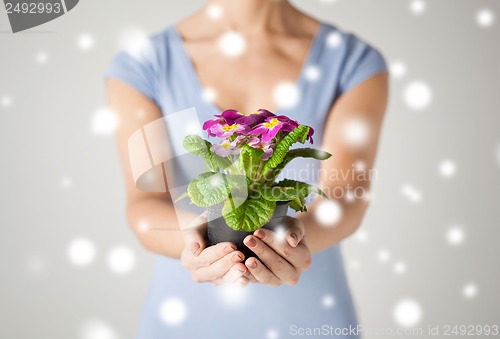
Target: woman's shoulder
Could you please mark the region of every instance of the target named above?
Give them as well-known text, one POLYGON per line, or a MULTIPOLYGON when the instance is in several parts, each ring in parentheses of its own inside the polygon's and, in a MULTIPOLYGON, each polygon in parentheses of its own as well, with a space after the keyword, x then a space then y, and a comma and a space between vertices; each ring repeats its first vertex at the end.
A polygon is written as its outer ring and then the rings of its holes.
POLYGON ((378 47, 376 47, 373 43, 369 42, 355 32, 347 30, 331 23, 323 22, 322 25, 325 32, 326 45, 332 50, 338 49, 342 49, 346 52, 351 52, 357 49, 367 49, 374 50, 380 52, 378 47))
POLYGON ((325 67, 333 68, 332 71, 339 84, 340 92, 345 92, 367 78, 376 74, 387 70, 387 64, 385 58, 380 50, 371 43, 362 38, 355 33, 342 29, 335 25, 328 23, 323 23, 324 37, 324 46, 322 60, 325 67))

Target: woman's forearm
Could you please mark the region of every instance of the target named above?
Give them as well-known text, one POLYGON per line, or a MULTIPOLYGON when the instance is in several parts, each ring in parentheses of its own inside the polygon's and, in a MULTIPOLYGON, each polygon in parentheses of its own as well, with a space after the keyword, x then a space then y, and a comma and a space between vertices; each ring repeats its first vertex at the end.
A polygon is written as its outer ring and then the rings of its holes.
POLYGON ((180 258, 184 243, 183 237, 176 213, 171 202, 162 199, 154 198, 144 198, 137 201, 128 202, 127 211, 127 221, 142 244, 146 249, 159 254, 175 258, 180 258))
POLYGON ((308 209, 308 213, 302 213, 297 216, 305 225, 306 232, 305 239, 308 246, 313 254, 320 252, 338 243, 352 234, 356 231, 360 224, 367 208, 368 204, 365 200, 358 200, 348 203, 346 203, 341 200, 335 200, 340 206, 342 211, 342 215, 339 222, 333 225, 323 225, 318 222, 315 216, 315 209, 320 202, 321 204, 321 199, 317 199, 308 209))

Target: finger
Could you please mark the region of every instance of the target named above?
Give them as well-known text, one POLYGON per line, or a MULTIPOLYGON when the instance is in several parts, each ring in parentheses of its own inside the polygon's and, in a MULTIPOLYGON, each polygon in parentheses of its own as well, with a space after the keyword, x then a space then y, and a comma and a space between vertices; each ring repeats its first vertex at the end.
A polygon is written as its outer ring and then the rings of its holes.
POLYGON ((287 229, 287 236, 286 238, 291 247, 295 247, 302 241, 305 235, 305 229, 304 225, 302 221, 296 218, 286 216, 285 221, 289 226, 287 229))
POLYGON ((293 280, 293 276, 296 275, 296 270, 288 261, 267 245, 258 238, 252 235, 245 237, 244 242, 259 258, 279 279, 287 283, 287 284, 293 280))
POLYGON ((257 279, 255 278, 251 272, 247 269, 246 274, 245 272, 244 277, 248 279, 250 283, 258 283, 257 279))
POLYGON ((246 266, 249 270, 256 281, 263 284, 275 286, 279 286, 281 283, 280 279, 263 264, 257 259, 252 257, 248 259, 245 263, 246 266))
POLYGON ((304 263, 310 255, 309 251, 303 240, 294 247, 289 244, 289 242, 284 240, 282 236, 270 230, 262 228, 254 232, 255 236, 263 242, 281 256, 287 261, 295 267, 302 267, 304 263))
POLYGON ((245 277, 241 277, 236 281, 236 285, 242 286, 243 287, 248 285, 250 281, 249 280, 249 279, 245 277))
POLYGON ((249 280, 244 277, 244 275, 248 270, 244 264, 240 262, 241 263, 234 264, 225 275, 221 279, 223 283, 227 284, 231 284, 236 282, 242 277, 247 280, 249 280))
POLYGON ((205 237, 207 226, 207 214, 203 213, 194 219, 191 223, 189 227, 183 230, 185 245, 189 247, 190 251, 195 255, 199 255, 199 254, 205 247, 205 237))
MULTIPOLYGON (((187 257, 187 261, 190 261, 191 267, 196 268, 207 267, 219 260, 228 254, 233 252, 237 249, 235 245, 229 242, 223 242, 206 248, 200 251, 199 249, 196 253, 192 252, 187 257)), ((191 251, 195 249, 192 247, 191 251)))
MULTIPOLYGON (((236 252, 227 254, 223 257, 212 264, 208 266, 197 268, 193 273, 193 279, 197 282, 214 282, 218 280, 223 278, 236 264, 241 263, 244 259, 244 254, 238 251, 234 251, 236 252)), ((239 276, 242 276, 245 272, 247 268, 243 265, 238 265, 235 269, 241 271, 239 276)), ((231 278, 232 276, 227 277, 231 278)), ((234 272, 231 274, 235 274, 234 272)))

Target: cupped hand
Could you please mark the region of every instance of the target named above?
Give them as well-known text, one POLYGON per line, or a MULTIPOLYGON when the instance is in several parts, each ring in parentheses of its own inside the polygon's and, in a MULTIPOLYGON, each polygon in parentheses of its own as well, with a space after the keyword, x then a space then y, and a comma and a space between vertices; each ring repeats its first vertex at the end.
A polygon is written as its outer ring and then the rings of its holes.
POLYGON ((206 219, 206 215, 202 214, 193 222, 196 226, 183 231, 184 235, 185 245, 181 257, 181 264, 190 271, 192 276, 193 281, 201 283, 206 282, 216 285, 235 283, 244 286, 248 284, 249 280, 244 274, 248 275, 248 270, 242 262, 245 258, 242 252, 236 250, 236 246, 228 241, 207 247, 205 237, 207 228, 206 219))
POLYGON ((261 228, 245 238, 244 244, 258 256, 258 259, 253 257, 246 260, 245 264, 249 271, 245 276, 252 282, 256 282, 268 285, 277 286, 282 284, 293 285, 297 284, 302 273, 310 267, 312 263, 311 253, 306 244, 304 239, 305 231, 303 223, 298 219, 286 216, 284 220, 285 225, 282 231, 274 232, 265 228, 261 228))

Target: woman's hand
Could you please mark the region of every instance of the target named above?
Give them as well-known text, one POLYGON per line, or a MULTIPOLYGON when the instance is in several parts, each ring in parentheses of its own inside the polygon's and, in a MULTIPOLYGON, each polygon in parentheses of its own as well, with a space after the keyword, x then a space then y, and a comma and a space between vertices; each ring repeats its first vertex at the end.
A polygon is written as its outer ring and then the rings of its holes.
POLYGON ((312 262, 311 254, 307 246, 304 241, 305 230, 302 222, 298 219, 286 216, 284 221, 287 225, 284 234, 279 234, 264 228, 261 228, 245 238, 244 244, 252 250, 259 258, 250 258, 246 260, 245 264, 248 269, 250 274, 245 274, 250 281, 275 286, 283 284, 294 285, 298 282, 302 273, 311 266, 312 262))
POLYGON ((192 223, 200 226, 192 227, 184 231, 185 246, 182 252, 181 259, 181 264, 191 272, 193 281, 198 282, 209 282, 213 285, 217 285, 229 283, 235 283, 244 286, 249 283, 249 279, 243 275, 249 272, 242 262, 245 258, 242 252, 236 250, 236 246, 229 242, 224 242, 213 246, 207 247, 205 238, 207 226, 206 221, 206 216, 203 214, 192 223))

